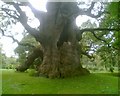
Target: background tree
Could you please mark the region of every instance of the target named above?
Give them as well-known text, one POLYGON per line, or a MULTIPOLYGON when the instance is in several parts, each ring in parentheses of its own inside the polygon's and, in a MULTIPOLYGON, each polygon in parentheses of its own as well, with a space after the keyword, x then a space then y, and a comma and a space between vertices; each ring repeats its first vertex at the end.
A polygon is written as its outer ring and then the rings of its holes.
POLYGON ((3 51, 2 48, 2 44, 0 44, 0 60, 1 64, 0 62, 0 68, 3 69, 13 69, 20 63, 17 62, 15 57, 7 57, 3 51))
MULTIPOLYGON (((113 72, 114 68, 112 67, 116 67, 114 66, 118 67, 118 61, 119 55, 118 57, 119 53, 118 55, 119 51, 119 47, 118 47, 119 45, 118 40, 119 36, 118 38, 119 31, 108 31, 110 32, 105 32, 102 36, 103 42, 104 40, 104 45, 101 44, 101 46, 98 50, 97 53, 100 54, 101 57, 104 61, 105 66, 109 66, 108 67, 111 72, 113 72), (103 52, 100 52, 101 51, 103 52)), ((116 3, 116 2, 114 3, 110 3, 108 7, 107 8, 109 11, 111 15, 104 15, 106 16, 102 19, 104 20, 101 20, 100 26, 102 27, 104 26, 108 28, 118 28, 119 24, 119 19, 118 14, 115 13, 118 12, 119 5, 118 4, 120 3, 116 3)))
MULTIPOLYGON (((26 66, 22 66, 25 68, 30 68, 28 67, 35 68, 37 67, 37 65, 41 64, 43 57, 43 55, 41 58, 41 54, 42 56, 43 54, 39 52, 40 50, 41 45, 30 35, 29 34, 25 36, 24 37, 20 42, 22 44, 19 44, 17 48, 14 50, 17 55, 18 53, 18 61, 23 65, 27 63, 28 63, 28 66, 24 67, 26 66)), ((21 72, 23 70, 24 72, 25 69, 20 68, 22 69, 21 72)))
POLYGON ((20 42, 21 44, 19 44, 18 46, 14 51, 18 56, 20 58, 17 60, 23 64, 25 62, 25 58, 29 55, 27 54, 31 54, 28 52, 31 52, 35 46, 40 46, 32 36, 28 34, 29 35, 24 36, 23 38, 20 42), (27 44, 29 45, 24 45, 26 46, 20 45, 22 44, 27 44))

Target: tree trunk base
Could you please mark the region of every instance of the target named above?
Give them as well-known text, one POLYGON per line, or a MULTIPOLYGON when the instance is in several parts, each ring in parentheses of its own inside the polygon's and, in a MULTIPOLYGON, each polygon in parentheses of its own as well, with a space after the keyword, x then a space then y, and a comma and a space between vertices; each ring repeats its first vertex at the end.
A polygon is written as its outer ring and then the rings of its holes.
POLYGON ((44 69, 42 70, 40 71, 43 71, 38 73, 39 75, 37 76, 40 76, 50 78, 52 79, 57 78, 64 78, 77 76, 88 75, 91 73, 87 70, 88 69, 82 68, 79 70, 73 70, 75 71, 71 70, 73 71, 69 70, 65 70, 61 72, 57 70, 50 71, 48 74, 46 71, 46 74, 44 69))
POLYGON ((49 78, 62 78, 75 76, 82 75, 86 75, 90 73, 87 69, 83 68, 81 64, 80 63, 80 55, 78 50, 77 49, 76 45, 72 46, 74 45, 68 43, 64 43, 62 47, 58 50, 59 49, 53 49, 52 51, 49 49, 47 50, 45 55, 44 56, 43 62, 40 66, 39 68, 39 72, 40 76, 45 76, 49 78))

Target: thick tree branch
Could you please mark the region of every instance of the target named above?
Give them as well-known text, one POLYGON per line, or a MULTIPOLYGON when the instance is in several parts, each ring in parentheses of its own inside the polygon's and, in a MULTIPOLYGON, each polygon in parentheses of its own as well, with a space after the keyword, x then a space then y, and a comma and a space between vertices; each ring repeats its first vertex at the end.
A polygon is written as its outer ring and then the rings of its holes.
POLYGON ((86 15, 89 16, 93 18, 98 18, 105 13, 107 12, 103 12, 99 11, 97 15, 95 15, 89 12, 87 12, 84 14, 82 15, 86 15))
POLYGON ((34 15, 39 21, 40 22, 43 18, 45 16, 45 12, 35 9, 29 2, 28 5, 29 9, 30 8, 34 15))
MULTIPOLYGON (((95 32, 92 32, 92 34, 93 34, 96 39, 97 37, 97 39, 102 41, 108 45, 108 47, 111 47, 109 43, 107 43, 107 41, 102 39, 95 34, 95 32)), ((117 50, 119 50, 113 46, 112 47, 117 50)))
MULTIPOLYGON (((39 21, 42 20, 43 16, 44 18, 45 12, 38 10, 33 7, 30 2, 21 2, 16 4, 19 6, 28 6, 30 8, 34 15, 39 21)), ((14 5, 14 2, 5 2, 10 5, 14 5)))
MULTIPOLYGON (((15 19, 16 19, 21 22, 21 23, 28 32, 35 37, 38 38, 38 34, 37 36, 38 32, 36 29, 32 28, 27 24, 28 18, 25 13, 26 12, 23 12, 19 6, 19 4, 12 2, 4 2, 7 4, 13 5, 15 9, 16 9, 19 14, 20 15, 16 14, 18 17, 15 16, 10 14, 9 12, 13 10, 11 10, 6 8, 2 8, 2 10, 6 12, 6 14, 7 14, 11 17, 15 19)), ((14 10, 14 12, 15 12, 15 11, 14 10)))
POLYGON ((109 13, 105 11, 101 11, 103 8, 101 4, 100 12, 99 10, 97 15, 95 15, 91 13, 94 8, 95 4, 95 2, 92 2, 90 8, 89 6, 89 10, 88 8, 86 12, 85 11, 86 15, 87 15, 93 18, 98 18, 105 13, 109 13))
POLYGON ((5 8, 1 8, 3 12, 4 11, 8 15, 11 17, 18 20, 18 21, 19 15, 16 13, 16 11, 5 8), (11 11, 14 12, 15 15, 12 15, 10 13, 11 11), (16 16, 15 16, 16 15, 16 16))
POLYGON ((91 59, 92 59, 96 58, 92 55, 89 55, 87 52, 81 51, 81 55, 82 54, 86 56, 91 59))
POLYGON ((22 43, 18 41, 18 40, 13 37, 15 36, 9 35, 5 35, 4 31, 0 28, 1 32, 2 32, 2 36, 8 37, 12 39, 13 41, 14 42, 15 42, 19 45, 24 46, 28 46, 34 48, 36 47, 28 43, 22 43))
POLYGON ((15 3, 13 3, 14 8, 17 10, 20 15, 18 19, 27 31, 37 39, 35 40, 39 39, 38 35, 39 37, 38 33, 39 33, 36 29, 32 28, 27 24, 28 18, 25 13, 26 12, 23 12, 19 6, 19 4, 15 3))
POLYGON ((92 12, 91 11, 94 7, 95 6, 95 2, 92 2, 91 5, 87 10, 88 12, 92 12))
MULTIPOLYGON (((37 29, 30 27, 27 23, 28 22, 28 18, 23 10, 23 12, 20 6, 22 6, 22 3, 24 7, 24 3, 21 2, 20 3, 14 3, 14 2, 4 2, 11 5, 13 5, 14 8, 14 7, 18 14, 19 14, 19 17, 17 18, 10 14, 7 14, 15 19, 17 19, 24 27, 26 29, 28 33, 35 37, 36 41, 39 41, 42 44, 44 42, 44 37, 42 36, 43 32, 38 32, 42 30, 43 31, 42 28, 40 30, 37 30, 37 29)), ((29 5, 29 3, 25 3, 26 5, 25 6, 31 6, 32 9, 33 7, 31 5, 29 5)), ((36 13, 38 14, 36 10, 36 13)), ((41 22, 41 25, 42 25, 42 22, 41 22)), ((35 10, 34 8, 33 10, 35 10)), ((43 16, 43 17, 45 17, 43 16)), ((10 10, 9 10, 10 11, 10 10)), ((40 13, 40 12, 39 12, 40 13)), ((42 21, 42 20, 41 20, 42 21)))
POLYGON ((89 32, 102 31, 119 31, 120 29, 118 28, 114 29, 116 28, 111 29, 107 28, 84 28, 86 29, 81 29, 80 32, 89 32))
POLYGON ((79 15, 85 15, 89 16, 93 18, 98 18, 102 16, 103 14, 108 13, 110 13, 106 11, 102 11, 103 8, 101 3, 101 6, 100 11, 96 12, 99 13, 97 15, 93 14, 92 13, 93 8, 94 10, 95 2, 92 2, 90 7, 87 9, 78 9, 80 10, 76 12, 75 17, 77 17, 79 15))
MULTIPOLYGON (((120 29, 119 28, 115 29, 102 28, 96 28, 90 29, 92 28, 88 28, 80 30, 80 34, 82 32, 91 32, 94 36, 96 38, 101 41, 102 41, 108 45, 108 47, 112 47, 109 45, 109 43, 107 43, 107 41, 103 39, 102 39, 95 34, 95 31, 119 31, 120 29)), ((119 50, 113 46, 112 46, 114 49, 119 50)))
MULTIPOLYGON (((24 64, 22 64, 16 68, 16 71, 24 72, 26 70, 31 66, 36 59, 40 57, 43 61, 43 51, 41 47, 36 47, 38 48, 34 48, 32 52, 30 53, 26 59, 24 64)), ((38 70, 38 66, 40 65, 36 66, 36 70, 38 70)))
MULTIPOLYGON (((84 29, 79 30, 77 29, 76 31, 77 33, 76 37, 79 42, 82 38, 82 34, 85 32, 92 32, 93 35, 96 35, 93 33, 96 31, 116 31, 120 30, 120 29, 114 29, 102 28, 86 28, 84 29)), ((96 37, 97 36, 95 36, 95 37, 96 37)), ((101 37, 101 36, 100 35, 100 37, 101 37)), ((103 41, 104 41, 104 40, 103 39, 103 41)))

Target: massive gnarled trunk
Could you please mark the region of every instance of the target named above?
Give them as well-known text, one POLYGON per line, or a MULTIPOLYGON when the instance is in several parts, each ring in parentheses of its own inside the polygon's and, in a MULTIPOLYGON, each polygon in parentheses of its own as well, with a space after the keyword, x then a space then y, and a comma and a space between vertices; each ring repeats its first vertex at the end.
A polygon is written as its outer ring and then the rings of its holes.
MULTIPOLYGON (((52 32, 49 32, 53 35, 48 35, 49 33, 46 33, 46 37, 49 36, 50 39, 46 39, 45 41, 50 42, 45 45, 46 44, 42 44, 44 45, 44 55, 43 62, 40 66, 39 69, 39 73, 42 74, 43 74, 51 78, 55 78, 68 77, 76 75, 84 74, 88 74, 89 73, 86 69, 82 68, 82 65, 80 63, 80 49, 79 51, 78 46, 76 38, 76 34, 75 29, 76 29, 75 18, 73 18, 65 19, 61 17, 60 19, 61 21, 64 20, 61 26, 55 25, 54 24, 54 28, 51 24, 47 25, 50 27, 47 27, 52 29, 52 32), (57 28, 57 30, 55 26, 59 27, 57 28), (56 34, 57 32, 57 36, 56 34)), ((49 29, 48 28, 45 32, 49 31, 49 29)))
POLYGON ((61 47, 59 50, 54 48, 50 49, 52 50, 48 49, 44 54, 44 57, 43 62, 40 66, 39 69, 39 73, 42 74, 43 74, 51 78, 57 78, 55 77, 60 78, 69 77, 77 75, 84 75, 89 73, 89 71, 85 70, 87 69, 82 68, 80 61, 80 55, 78 50, 77 49, 77 45, 73 45, 69 42, 65 42, 61 47))
POLYGON ((48 2, 50 3, 47 3, 47 10, 48 12, 43 14, 43 16, 41 15, 40 19, 39 17, 40 23, 40 32, 39 37, 42 37, 36 39, 40 42, 43 49, 43 60, 42 64, 40 64, 38 71, 40 75, 44 75, 50 78, 60 78, 73 76, 83 74, 87 74, 90 72, 83 68, 80 62, 80 51, 78 47, 78 42, 76 38, 77 33, 76 32, 77 27, 75 21, 76 17, 77 16, 73 15, 75 10, 77 10, 77 7, 75 3, 60 3, 56 2, 52 3, 48 2))

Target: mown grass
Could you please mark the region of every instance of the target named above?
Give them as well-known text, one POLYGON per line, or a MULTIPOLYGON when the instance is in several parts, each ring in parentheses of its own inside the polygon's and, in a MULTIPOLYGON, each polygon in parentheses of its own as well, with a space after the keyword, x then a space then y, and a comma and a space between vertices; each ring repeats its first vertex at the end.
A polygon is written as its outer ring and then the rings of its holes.
POLYGON ((52 79, 41 77, 33 77, 28 75, 28 73, 23 73, 15 72, 12 70, 3 70, 2 73, 2 94, 118 94, 118 78, 119 77, 108 74, 98 73, 93 73, 87 76, 82 76, 70 78, 60 79, 52 79))

